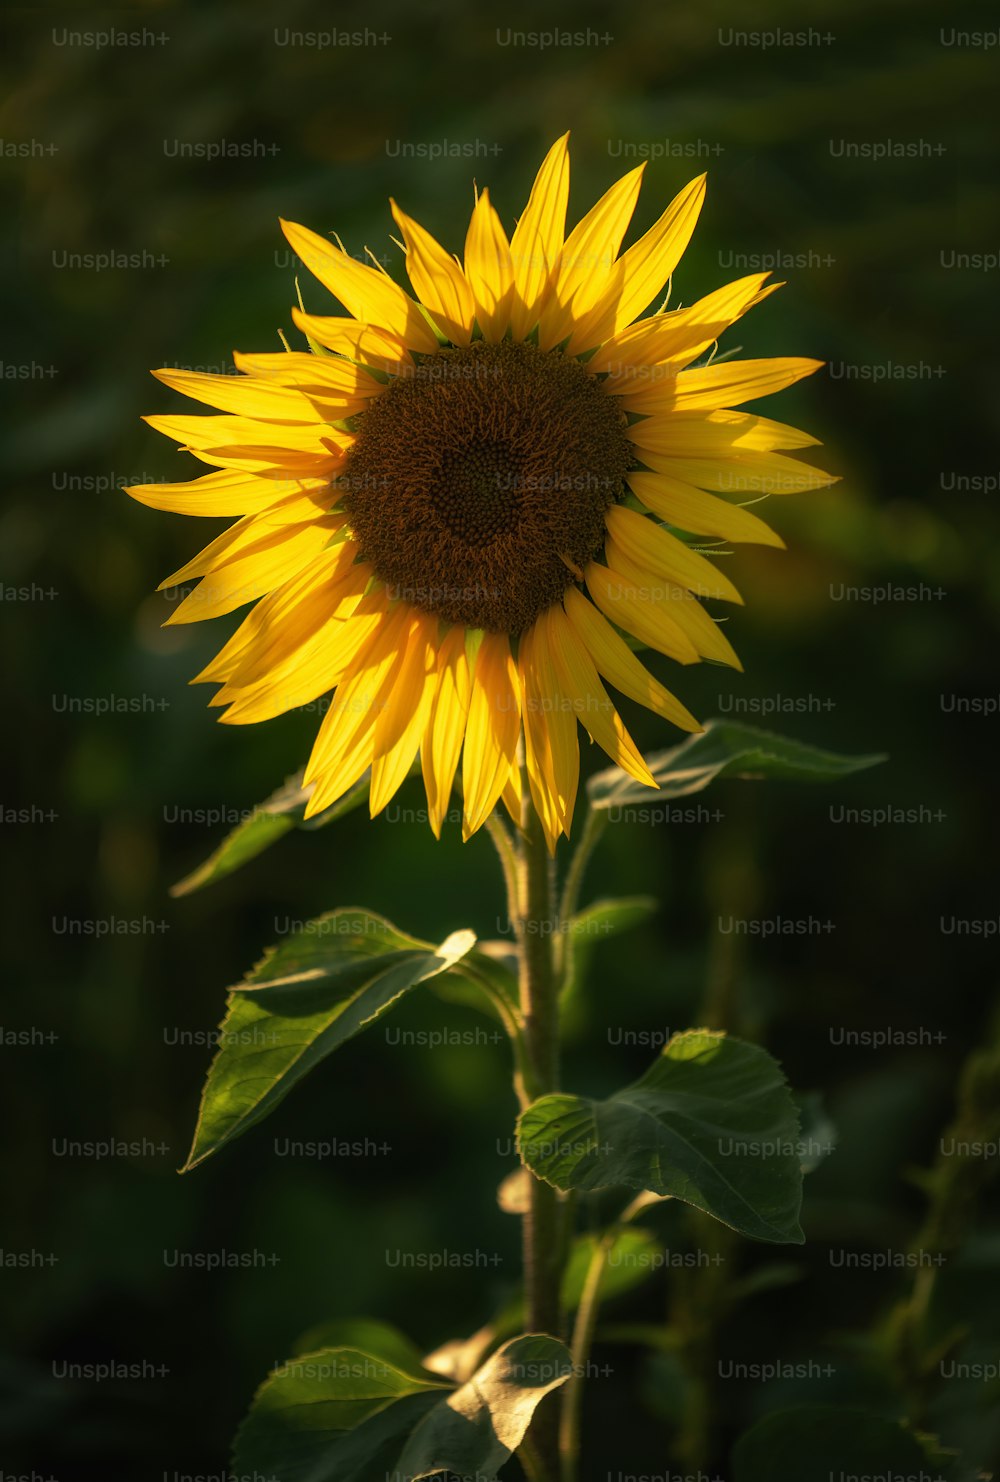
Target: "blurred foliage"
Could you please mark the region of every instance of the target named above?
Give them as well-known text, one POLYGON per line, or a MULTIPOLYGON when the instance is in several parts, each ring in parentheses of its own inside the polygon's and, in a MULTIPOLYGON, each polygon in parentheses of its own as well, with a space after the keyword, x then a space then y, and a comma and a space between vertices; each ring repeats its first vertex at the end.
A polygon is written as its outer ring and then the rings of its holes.
MULTIPOLYGON (((780 1255, 797 1280, 752 1282, 776 1257, 736 1242, 723 1269, 751 1285, 739 1304, 712 1294, 710 1333, 662 1282, 614 1297, 603 1317, 620 1325, 657 1319, 684 1337, 679 1356, 608 1344, 611 1378, 587 1389, 588 1468, 661 1472, 696 1454, 718 1471, 741 1430, 784 1403, 859 1405, 893 1418, 906 1413, 880 1361, 858 1340, 908 1300, 908 1271, 840 1269, 834 1253, 904 1250, 928 1217, 912 1168, 933 1165, 961 1065, 987 1033, 997 992, 991 943, 941 931, 941 917, 996 921, 995 715, 957 712, 952 699, 995 696, 1000 571, 996 477, 995 273, 944 269, 942 254, 997 250, 996 51, 942 43, 942 31, 996 26, 987 7, 853 0, 684 7, 518 6, 492 16, 450 0, 416 8, 388 0, 349 15, 286 0, 276 21, 235 3, 9 10, 2 111, 2 155, 7 496, 0 522, 4 670, 5 1034, 3 1049, 4 1251, 52 1253, 56 1263, 3 1271, 2 1461, 71 1476, 217 1472, 254 1386, 310 1326, 364 1314, 394 1322, 425 1350, 474 1330, 510 1297, 518 1269, 517 1223, 496 1206, 514 1116, 504 1047, 471 1032, 488 1022, 427 990, 407 1000, 393 1027, 469 1029, 472 1043, 405 1049, 376 1027, 214 1165, 177 1179, 224 994, 289 920, 360 903, 435 941, 459 927, 502 935, 501 881, 487 840, 432 842, 412 780, 395 812, 371 825, 362 810, 319 832, 294 833, 239 874, 187 899, 168 895, 244 810, 269 795, 305 758, 316 716, 299 714, 246 730, 218 726, 188 682, 220 645, 230 625, 160 629, 170 605, 153 588, 217 528, 140 508, 117 485, 199 471, 138 420, 175 403, 147 374, 157 364, 225 369, 232 349, 275 349, 296 291, 278 215, 374 248, 398 275, 388 195, 459 249, 475 176, 512 224, 546 145, 571 126, 575 215, 628 166, 622 141, 687 147, 649 165, 635 226, 644 229, 691 174, 709 168, 709 203, 672 291, 684 303, 744 270, 731 254, 805 254, 783 288, 722 346, 826 358, 832 369, 768 404, 768 413, 813 429, 843 483, 770 510, 788 551, 740 549, 731 565, 748 603, 728 623, 747 671, 660 669, 696 713, 740 714, 742 702, 784 697, 792 711, 753 719, 820 746, 891 753, 891 764, 827 790, 724 782, 686 822, 611 826, 588 879, 592 894, 658 895, 663 910, 628 936, 598 945, 573 1013, 565 1084, 603 1096, 642 1073, 654 1053, 642 1036, 706 1019, 768 1043, 795 1088, 822 1090, 840 1146, 808 1183, 805 1248, 780 1255), (829 1379, 716 1382, 705 1424, 677 1428, 676 1398, 701 1364, 833 1357, 829 1379), (486 1269, 409 1272, 382 1261, 384 1250, 495 1250, 486 1269), (832 920, 832 932, 753 941, 717 930, 728 916, 832 920), (547 26, 613 32, 611 44, 544 49, 498 45, 498 34, 547 26), (165 1367, 156 1380, 67 1384, 52 1366, 108 1360, 165 1367), (163 1257, 177 1250, 266 1252, 276 1263, 214 1273, 174 1269, 163 1257), (370 1140, 388 1154, 320 1161, 278 1156, 284 1138, 370 1140), (275 34, 334 25, 389 33, 385 46, 280 46, 275 34), (147 1140, 168 1153, 99 1161, 57 1155, 63 1138, 147 1140), (724 44, 730 27, 832 31, 833 43, 760 49, 724 44), (876 828, 832 823, 838 807, 925 807, 941 819, 876 828), (114 26, 169 36, 141 48, 59 44, 61 32, 114 26), (111 251, 168 258, 162 266, 102 272, 64 267, 65 254, 111 251), (836 601, 833 592, 889 582, 944 592, 918 602, 836 601), (914 158, 845 159, 841 142, 927 141, 914 158), (177 142, 246 142, 256 158, 177 158, 177 142), (627 1458, 610 1440, 632 1384, 647 1400, 630 1422, 627 1458), (65 924, 114 920, 160 927, 97 939, 65 924), (431 160, 402 147, 449 140, 473 155, 431 160), (843 366, 929 367, 878 383, 843 366), (103 715, 67 704, 112 696, 135 706, 103 715), (890 1028, 903 1037, 881 1049, 843 1035, 890 1028), (955 488, 953 475, 994 476, 994 491, 955 488)), ((969 1363, 998 1352, 1000 1235, 995 1189, 982 1191, 936 1280, 929 1320, 941 1336, 960 1328, 969 1363)), ((930 1402, 929 1427, 985 1465, 998 1440, 988 1384, 954 1379, 930 1402)), ((627 705, 626 720, 646 749, 673 744, 656 718, 627 705)), ((663 1238, 683 1239, 667 1210, 663 1238)))

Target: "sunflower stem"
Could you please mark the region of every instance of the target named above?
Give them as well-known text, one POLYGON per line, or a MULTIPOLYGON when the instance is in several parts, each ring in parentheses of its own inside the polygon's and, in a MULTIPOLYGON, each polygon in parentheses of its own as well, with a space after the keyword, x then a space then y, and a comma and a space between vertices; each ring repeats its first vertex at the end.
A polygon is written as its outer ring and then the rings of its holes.
MULTIPOLYGON (((521 1011, 527 1056, 540 1096, 559 1089, 559 1014, 558 979, 555 966, 555 941, 561 921, 557 917, 554 866, 525 776, 523 780, 516 921, 519 950, 521 1011)), ((561 1336, 562 1323, 560 1292, 564 1243, 559 1195, 552 1186, 531 1175, 528 1206, 523 1223, 524 1276, 528 1331, 561 1336)), ((553 1394, 539 1406, 529 1434, 543 1468, 553 1479, 559 1475, 558 1437, 559 1427, 559 1398, 553 1394)))
POLYGON ((539 1082, 547 1092, 559 1089, 559 1018, 554 957, 554 943, 560 923, 555 907, 554 862, 548 851, 541 822, 530 799, 524 809, 521 835, 522 845, 519 865, 517 933, 519 942, 521 1003, 529 1050, 539 1082))

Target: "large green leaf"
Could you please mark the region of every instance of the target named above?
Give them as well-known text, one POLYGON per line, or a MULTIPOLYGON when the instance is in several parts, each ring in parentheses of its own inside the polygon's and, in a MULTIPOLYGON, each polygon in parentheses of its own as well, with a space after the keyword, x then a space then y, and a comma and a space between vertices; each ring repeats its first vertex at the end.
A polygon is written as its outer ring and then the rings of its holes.
POLYGON ((733 1451, 733 1482, 830 1482, 830 1478, 855 1476, 944 1479, 952 1473, 942 1471, 938 1456, 932 1473, 921 1441, 895 1421, 860 1409, 822 1406, 807 1406, 768 1414, 741 1437, 733 1451))
POLYGON ((194 1166, 268 1114, 312 1067, 382 1014, 409 989, 453 967, 472 947, 476 937, 469 931, 454 932, 439 948, 402 934, 383 919, 359 908, 335 911, 309 922, 266 956, 230 994, 216 1054, 208 1073, 187 1170, 194 1166))
POLYGON ((232 1468, 237 1474, 264 1475, 278 1482, 383 1482, 387 1475, 400 1482, 447 1473, 490 1480, 521 1443, 540 1399, 570 1376, 571 1362, 566 1348, 556 1340, 542 1335, 517 1337, 491 1356, 468 1382, 457 1388, 421 1372, 404 1371, 380 1353, 348 1348, 324 1349, 293 1361, 273 1373, 260 1389, 236 1440, 232 1468))
POLYGON ((189 894, 221 879, 250 861, 294 828, 316 829, 336 820, 363 804, 368 795, 369 778, 367 773, 333 805, 307 821, 303 816, 311 791, 302 788, 302 773, 299 772, 256 808, 231 831, 203 864, 171 888, 171 895, 177 897, 189 894))
POLYGON ((343 1347, 323 1349, 295 1358, 273 1372, 258 1391, 234 1445, 233 1470, 238 1474, 256 1474, 287 1482, 382 1482, 413 1429, 450 1389, 427 1374, 405 1372, 381 1354, 343 1347))
POLYGON ((782 1243, 803 1241, 798 1219, 801 1197, 798 1120, 794 1104, 777 1063, 761 1048, 712 1031, 696 1030, 673 1036, 654 1065, 639 1081, 603 1102, 561 1093, 542 1097, 523 1112, 518 1123, 518 1144, 522 1159, 535 1174, 561 1190, 590 1191, 617 1184, 681 1199, 751 1238, 782 1243))
POLYGON ((877 764, 885 759, 882 755, 843 756, 728 720, 710 719, 702 733, 689 738, 674 748, 647 756, 647 764, 660 789, 657 795, 616 766, 599 772, 590 779, 588 791, 592 807, 604 809, 650 803, 651 799, 671 799, 700 792, 720 775, 752 779, 771 778, 812 782, 830 782, 877 764))

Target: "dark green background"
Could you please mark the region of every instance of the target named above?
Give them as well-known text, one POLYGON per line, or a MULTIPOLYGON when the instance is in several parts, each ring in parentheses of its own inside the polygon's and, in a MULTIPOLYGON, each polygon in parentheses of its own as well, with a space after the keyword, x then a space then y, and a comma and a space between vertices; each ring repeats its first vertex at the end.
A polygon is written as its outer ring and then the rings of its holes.
MULTIPOLYGON (((708 205, 673 287, 681 304, 746 271, 729 254, 804 254, 805 266, 776 273, 789 285, 730 334, 722 348, 821 357, 832 368, 766 405, 769 414, 814 430, 841 484, 770 508, 788 552, 741 547, 728 566, 748 600, 727 626, 747 671, 656 669, 700 716, 780 696, 799 711, 762 722, 843 751, 887 750, 890 763, 834 790, 723 783, 702 801, 723 818, 613 828, 592 873, 593 891, 657 894, 664 906, 651 925, 599 951, 565 1051, 568 1087, 606 1092, 642 1071, 650 1052, 615 1043, 622 1027, 653 1032, 699 1021, 709 980, 731 996, 730 1024, 768 1044, 796 1088, 823 1091, 841 1148, 810 1183, 794 1284, 747 1299, 716 1332, 719 1355, 751 1361, 833 1357, 835 1378, 790 1385, 719 1383, 706 1465, 725 1476, 733 1437, 778 1403, 853 1400, 897 1414, 894 1394, 867 1374, 852 1342, 905 1288, 905 1278, 835 1268, 830 1251, 905 1249, 923 1207, 908 1172, 932 1159, 963 1059, 987 1036, 996 998, 995 952, 941 931, 940 917, 997 921, 995 777, 999 717, 952 711, 953 697, 997 699, 996 271, 947 270, 951 252, 997 252, 996 49, 942 45, 941 31, 989 26, 986 7, 878 3, 658 6, 516 8, 488 14, 458 4, 309 7, 287 0, 273 22, 235 5, 14 10, 3 68, 5 506, 0 527, 2 583, 30 593, 3 601, 4 809, 32 808, 31 822, 4 822, 5 1032, 37 1027, 39 1043, 2 1046, 4 1249, 55 1254, 57 1264, 0 1271, 5 1324, 0 1465, 71 1477, 217 1472, 254 1386, 304 1329, 327 1317, 367 1313, 395 1321, 427 1348, 479 1326, 517 1278, 517 1224, 494 1205, 514 1113, 502 1044, 406 1050, 372 1030, 231 1151, 179 1180, 209 1050, 168 1040, 218 1023, 225 987, 254 962, 282 919, 361 903, 434 940, 461 925, 495 936, 501 884, 488 841, 355 814, 331 830, 294 836, 215 890, 173 902, 167 888, 211 851, 225 827, 175 822, 179 810, 249 809, 304 760, 316 720, 300 714, 248 729, 219 727, 188 680, 220 646, 233 621, 164 631, 156 584, 221 527, 146 510, 116 490, 118 482, 194 477, 201 469, 138 421, 143 412, 190 409, 148 377, 159 364, 225 368, 232 349, 275 350, 296 292, 278 215, 384 254, 398 276, 388 195, 460 250, 476 177, 511 228, 545 148, 572 128, 571 220, 632 163, 623 147, 667 141, 687 155, 650 164, 635 222, 643 230, 691 175, 709 169, 708 205), (727 915, 833 921, 832 932, 734 946, 716 927, 727 915), (496 1251, 497 1266, 429 1275, 386 1267, 384 1249, 496 1251), (318 1163, 274 1155, 280 1137, 386 1140, 389 1155, 318 1163), (168 1269, 163 1250, 274 1252, 275 1265, 217 1275, 168 1269), (53 1365, 105 1360, 167 1366, 165 1378, 91 1386, 58 1380, 53 1365), (98 1161, 54 1155, 62 1138, 164 1141, 167 1155, 98 1161), (613 34, 610 44, 544 49, 498 45, 498 32, 554 26, 613 34), (388 31, 388 44, 320 49, 275 45, 275 28, 388 31), (167 33, 167 43, 107 49, 56 44, 61 31, 111 26, 167 33), (941 819, 875 828, 831 823, 838 806, 927 808, 941 819), (729 29, 783 26, 835 39, 768 50, 722 43, 729 29), (104 272, 59 267, 64 254, 109 251, 167 257, 165 266, 104 272), (922 601, 834 601, 840 586, 891 582, 943 593, 922 601), (226 140, 275 152, 218 162, 169 157, 175 143, 226 140), (60 927, 114 917, 168 928, 99 942, 60 927), (839 157, 841 141, 919 143, 917 157, 876 161, 839 157), (930 1043, 880 1050, 839 1044, 843 1031, 894 1028, 930 1043), (140 714, 66 714, 67 698, 144 697, 140 714), (448 139, 473 157, 402 158, 399 150, 448 139), (924 367, 880 384, 839 367, 924 367), (947 489, 953 475, 993 476, 993 492, 947 489)), ((587 1475, 675 1469, 667 1378, 631 1348, 607 1347, 612 1377, 591 1387, 587 1475), (634 1380, 646 1396, 616 1443, 609 1432, 634 1380)), ((972 1324, 964 1353, 997 1356, 1000 1225, 984 1202, 965 1257, 943 1272, 936 1325, 972 1324)), ((996 1432, 987 1385, 954 1383, 933 1404, 934 1427, 984 1465, 996 1432)), ((388 1027, 480 1030, 489 1023, 426 993, 404 1006, 388 1027)), ((667 1314, 662 1279, 608 1309, 620 1321, 667 1314)), ((625 707, 637 740, 652 750, 675 740, 653 716, 625 707)), ((747 1271, 774 1260, 766 1248, 741 1246, 731 1258, 747 1271)), ((326 313, 325 294, 308 282, 307 306, 326 313)))

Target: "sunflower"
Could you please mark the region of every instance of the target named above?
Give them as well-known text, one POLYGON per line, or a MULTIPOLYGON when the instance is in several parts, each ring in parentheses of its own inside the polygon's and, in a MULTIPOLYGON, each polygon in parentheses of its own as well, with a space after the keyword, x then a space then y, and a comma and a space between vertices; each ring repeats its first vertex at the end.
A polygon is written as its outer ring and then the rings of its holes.
POLYGON ((413 297, 382 270, 300 225, 281 223, 292 249, 347 313, 327 318, 292 309, 310 350, 234 355, 237 376, 160 369, 158 380, 224 414, 155 416, 145 419, 215 471, 184 484, 132 486, 132 497, 168 512, 240 518, 161 587, 197 582, 167 622, 197 622, 255 603, 213 662, 192 682, 216 682, 224 722, 252 723, 330 696, 305 773, 309 816, 331 805, 370 770, 371 815, 383 810, 420 757, 431 827, 439 835, 461 761, 464 836, 477 831, 500 801, 518 817, 523 770, 550 845, 570 830, 579 778, 579 725, 633 778, 656 786, 604 683, 689 732, 699 723, 635 656, 644 645, 684 664, 707 660, 740 667, 730 643, 700 599, 741 602, 734 585, 702 553, 715 542, 784 543, 748 506, 764 494, 816 488, 834 480, 789 455, 817 440, 782 423, 731 409, 810 375, 821 363, 798 357, 704 363, 719 334, 776 289, 764 273, 743 277, 686 307, 637 319, 664 291, 689 241, 704 198, 705 176, 693 180, 634 245, 619 251, 639 194, 642 166, 626 174, 565 236, 569 167, 566 135, 549 150, 509 241, 486 188, 476 195, 461 263, 393 202, 413 297))

